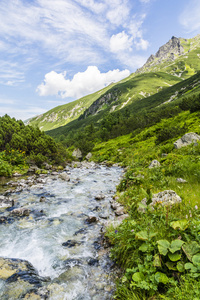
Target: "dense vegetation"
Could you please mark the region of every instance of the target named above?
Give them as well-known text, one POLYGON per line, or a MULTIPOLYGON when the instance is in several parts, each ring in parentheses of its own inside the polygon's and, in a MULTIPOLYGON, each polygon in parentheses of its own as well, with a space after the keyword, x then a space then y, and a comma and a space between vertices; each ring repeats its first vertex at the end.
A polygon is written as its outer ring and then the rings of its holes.
POLYGON ((45 162, 55 164, 59 164, 66 159, 66 151, 63 146, 59 145, 49 136, 42 132, 38 128, 34 128, 31 126, 25 126, 23 122, 20 120, 17 121, 15 118, 11 118, 7 115, 0 118, 0 176, 8 176, 12 174, 13 170, 23 171, 27 169, 29 163, 33 163, 40 166, 45 162))
POLYGON ((200 115, 199 110, 192 113, 187 110, 169 118, 164 119, 157 123, 142 130, 138 133, 125 135, 96 145, 93 150, 93 159, 110 163, 118 162, 127 167, 127 172, 118 187, 118 201, 122 203, 129 214, 129 218, 123 221, 122 225, 115 227, 111 226, 107 231, 107 235, 113 245, 112 256, 122 269, 122 275, 118 282, 118 287, 114 298, 119 300, 150 299, 200 299, 199 278, 200 274, 200 237, 199 233, 200 227, 200 192, 199 188, 200 178, 200 143, 177 149, 173 146, 174 142, 186 132, 195 132, 200 135, 199 119, 200 115), (152 209, 150 205, 146 207, 141 204, 141 200, 145 198, 151 202, 152 195, 165 190, 173 190, 181 197, 182 203, 165 206, 159 203, 152 209), (149 163, 156 158, 161 163, 160 167, 149 169, 149 163), (178 183, 176 178, 181 178, 187 181, 184 183, 178 183), (165 136, 161 140, 161 133, 165 136), (178 131, 180 127, 182 132, 178 131))

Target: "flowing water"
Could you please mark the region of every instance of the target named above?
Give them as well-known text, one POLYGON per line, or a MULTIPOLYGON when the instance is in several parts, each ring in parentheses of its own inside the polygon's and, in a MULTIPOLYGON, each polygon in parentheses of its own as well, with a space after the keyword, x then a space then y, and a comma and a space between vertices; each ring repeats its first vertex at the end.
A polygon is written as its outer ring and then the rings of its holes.
MULTIPOLYGON (((103 224, 106 218, 113 219, 113 213, 110 208, 110 201, 115 191, 116 186, 119 182, 122 171, 119 167, 114 167, 96 166, 92 168, 74 168, 67 171, 70 178, 69 182, 63 180, 57 175, 49 175, 45 178, 43 183, 25 187, 22 192, 12 194, 12 198, 15 202, 15 207, 25 207, 31 210, 30 215, 22 218, 16 218, 9 224, 0 224, 0 257, 15 258, 26 260, 30 262, 38 272, 40 276, 50 277, 46 284, 49 294, 48 299, 85 300, 90 299, 97 300, 112 299, 112 294, 114 287, 112 268, 112 263, 108 260, 108 255, 99 244, 99 239, 103 224), (86 221, 89 216, 95 216, 99 221, 90 224, 86 221), (101 193, 106 197, 99 201, 95 200, 95 196, 101 193), (40 202, 41 197, 43 197, 44 202, 40 202)), ((9 288, 9 284, 0 279, 0 299, 21 299, 20 297, 12 294, 8 298, 6 295, 9 288)), ((0 210, 0 215, 10 216, 10 210, 0 210)), ((47 299, 42 297, 37 299, 47 299)))

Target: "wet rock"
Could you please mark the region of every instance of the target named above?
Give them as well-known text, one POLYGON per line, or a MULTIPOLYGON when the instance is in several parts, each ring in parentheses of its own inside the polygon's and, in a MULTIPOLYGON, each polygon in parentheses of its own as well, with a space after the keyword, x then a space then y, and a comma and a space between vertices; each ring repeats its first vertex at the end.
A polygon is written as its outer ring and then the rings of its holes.
POLYGON ((59 174, 58 172, 54 171, 50 174, 54 176, 55 176, 59 174))
POLYGON ((177 178, 176 181, 180 183, 187 183, 187 181, 181 178, 177 178))
POLYGON ((17 208, 12 210, 10 214, 13 216, 23 217, 25 216, 29 216, 31 212, 31 210, 27 208, 21 207, 22 208, 17 208))
POLYGON ((101 193, 95 196, 95 200, 101 200, 105 199, 105 195, 101 193))
POLYGON ((156 160, 154 160, 150 163, 149 168, 149 169, 157 167, 160 167, 160 163, 156 160))
POLYGON ((8 283, 14 282, 18 280, 19 279, 26 281, 27 281, 31 284, 41 284, 42 281, 48 281, 49 279, 50 278, 40 277, 38 273, 31 263, 25 260, 8 258, 2 258, 1 256, 0 261, 0 279, 4 280, 8 283))
POLYGON ((14 200, 6 196, 0 196, 0 208, 9 208, 14 206, 14 200))
POLYGON ((116 210, 121 206, 120 203, 119 203, 115 201, 111 201, 111 208, 114 210, 116 210))
POLYGON ((59 178, 63 180, 64 181, 70 181, 70 179, 69 175, 68 175, 65 173, 61 173, 60 175, 59 173, 59 178))
POLYGON ((65 266, 69 268, 73 268, 75 266, 81 266, 81 260, 79 259, 68 259, 64 261, 65 266))
POLYGON ((74 240, 69 240, 67 241, 63 243, 62 242, 62 246, 69 248, 71 248, 82 244, 82 242, 74 240))
POLYGON ((10 224, 14 222, 14 218, 4 217, 6 216, 0 216, 0 224, 8 224, 9 223, 10 224))
POLYGON ((90 258, 88 261, 88 265, 93 266, 98 266, 99 264, 99 260, 94 258, 90 258))
POLYGON ((46 197, 42 196, 41 195, 39 202, 46 202, 46 197))
POLYGON ((84 234, 88 231, 87 230, 86 228, 81 228, 81 229, 75 232, 74 234, 75 236, 79 234, 84 234))
POLYGON ((86 223, 91 224, 92 223, 96 223, 98 221, 96 216, 88 216, 87 220, 86 218, 86 223))
POLYGON ((195 133, 191 132, 192 133, 187 133, 179 139, 174 143, 174 147, 177 149, 181 149, 180 148, 188 145, 194 143, 194 145, 197 145, 197 142, 200 141, 200 136, 195 133))
POLYGON ((102 219, 108 219, 109 217, 109 215, 107 214, 101 214, 98 216, 102 219))

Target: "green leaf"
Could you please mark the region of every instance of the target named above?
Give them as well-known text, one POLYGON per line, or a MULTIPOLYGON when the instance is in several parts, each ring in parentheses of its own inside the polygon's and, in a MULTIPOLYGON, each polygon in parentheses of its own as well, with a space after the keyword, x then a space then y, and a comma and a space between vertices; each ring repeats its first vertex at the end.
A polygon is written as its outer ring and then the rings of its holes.
POLYGON ((199 244, 195 241, 190 241, 192 242, 185 243, 182 247, 183 250, 189 260, 192 261, 192 256, 196 254, 198 251, 199 253, 200 248, 199 244))
POLYGON ((200 253, 197 254, 192 257, 192 261, 194 265, 199 267, 200 265, 200 253))
POLYGON ((181 254, 179 253, 170 253, 169 251, 168 255, 169 259, 174 262, 180 260, 181 256, 181 254))
POLYGON ((137 273, 134 273, 132 277, 133 281, 138 282, 140 282, 144 280, 144 276, 143 273, 139 272, 135 272, 137 273))
POLYGON ((166 255, 170 246, 170 243, 166 240, 161 240, 157 241, 159 253, 162 255, 166 255))
POLYGON ((174 262, 168 261, 165 265, 167 266, 169 270, 177 270, 176 263, 174 262))
POLYGON ((184 243, 184 241, 177 239, 173 241, 172 241, 170 246, 169 249, 171 253, 175 253, 176 251, 180 250, 182 246, 184 243))
POLYGON ((192 270, 190 271, 194 273, 197 272, 197 268, 191 263, 186 263, 184 266, 186 270, 192 270))
POLYGON ((163 273, 159 272, 158 271, 155 275, 155 280, 159 283, 167 284, 169 280, 167 276, 163 273))
POLYGON ((159 254, 155 254, 154 256, 153 265, 155 267, 161 267, 161 262, 159 254))
POLYGON ((144 243, 139 247, 139 250, 143 252, 147 252, 148 250, 148 244, 144 243))
POLYGON ((136 232, 135 239, 146 241, 148 240, 148 235, 147 231, 141 231, 137 233, 136 232))
POLYGON ((180 231, 183 231, 188 228, 189 224, 188 220, 186 219, 181 219, 183 220, 174 221, 170 223, 170 225, 173 229, 177 230, 176 229, 182 230, 180 231))
POLYGON ((177 270, 180 272, 184 272, 185 270, 184 264, 183 263, 179 261, 177 264, 177 270))

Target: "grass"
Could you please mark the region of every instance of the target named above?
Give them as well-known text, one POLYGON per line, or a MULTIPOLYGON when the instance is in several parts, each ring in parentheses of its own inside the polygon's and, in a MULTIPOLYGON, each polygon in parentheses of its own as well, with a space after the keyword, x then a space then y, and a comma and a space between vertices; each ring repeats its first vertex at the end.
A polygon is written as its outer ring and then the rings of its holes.
POLYGON ((199 234, 200 226, 199 220, 200 214, 200 191, 199 187, 200 179, 200 144, 196 146, 192 145, 176 150, 173 145, 174 141, 180 137, 179 135, 162 143, 156 144, 156 135, 161 129, 169 126, 186 124, 187 130, 200 133, 199 120, 199 113, 192 114, 186 111, 173 118, 163 120, 159 123, 136 134, 131 134, 113 139, 101 144, 97 144, 93 150, 93 159, 97 161, 107 160, 111 163, 117 162, 127 167, 127 171, 117 189, 118 201, 124 205, 129 217, 117 228, 108 228, 107 235, 113 245, 112 258, 120 265, 122 272, 121 280, 119 278, 115 299, 150 299, 200 299, 200 289, 198 279, 200 270, 193 273, 186 269, 180 272, 177 268, 178 264, 187 267, 188 259, 181 247, 176 253, 182 257, 175 262, 169 262, 169 257, 159 253, 157 241, 164 240, 170 243, 179 239, 185 243, 197 243, 200 250, 200 238, 199 234), (163 207, 160 203, 153 211, 147 208, 145 213, 138 211, 139 203, 144 198, 164 190, 173 190, 182 198, 182 203, 167 207, 163 207), (172 227, 173 222, 186 222, 187 228, 179 230, 172 227), (147 168, 153 159, 160 161, 162 167, 151 169, 147 168), (137 239, 137 233, 146 233, 148 240, 137 239), (154 267, 155 255, 161 260, 161 265, 154 267), (181 176, 187 183, 178 183, 176 179, 181 176), (174 270, 169 270, 166 264, 174 265, 174 270), (157 235, 150 239, 150 233, 157 235), (141 246, 146 250, 139 250, 141 246), (192 285, 196 289, 191 290, 192 285))

